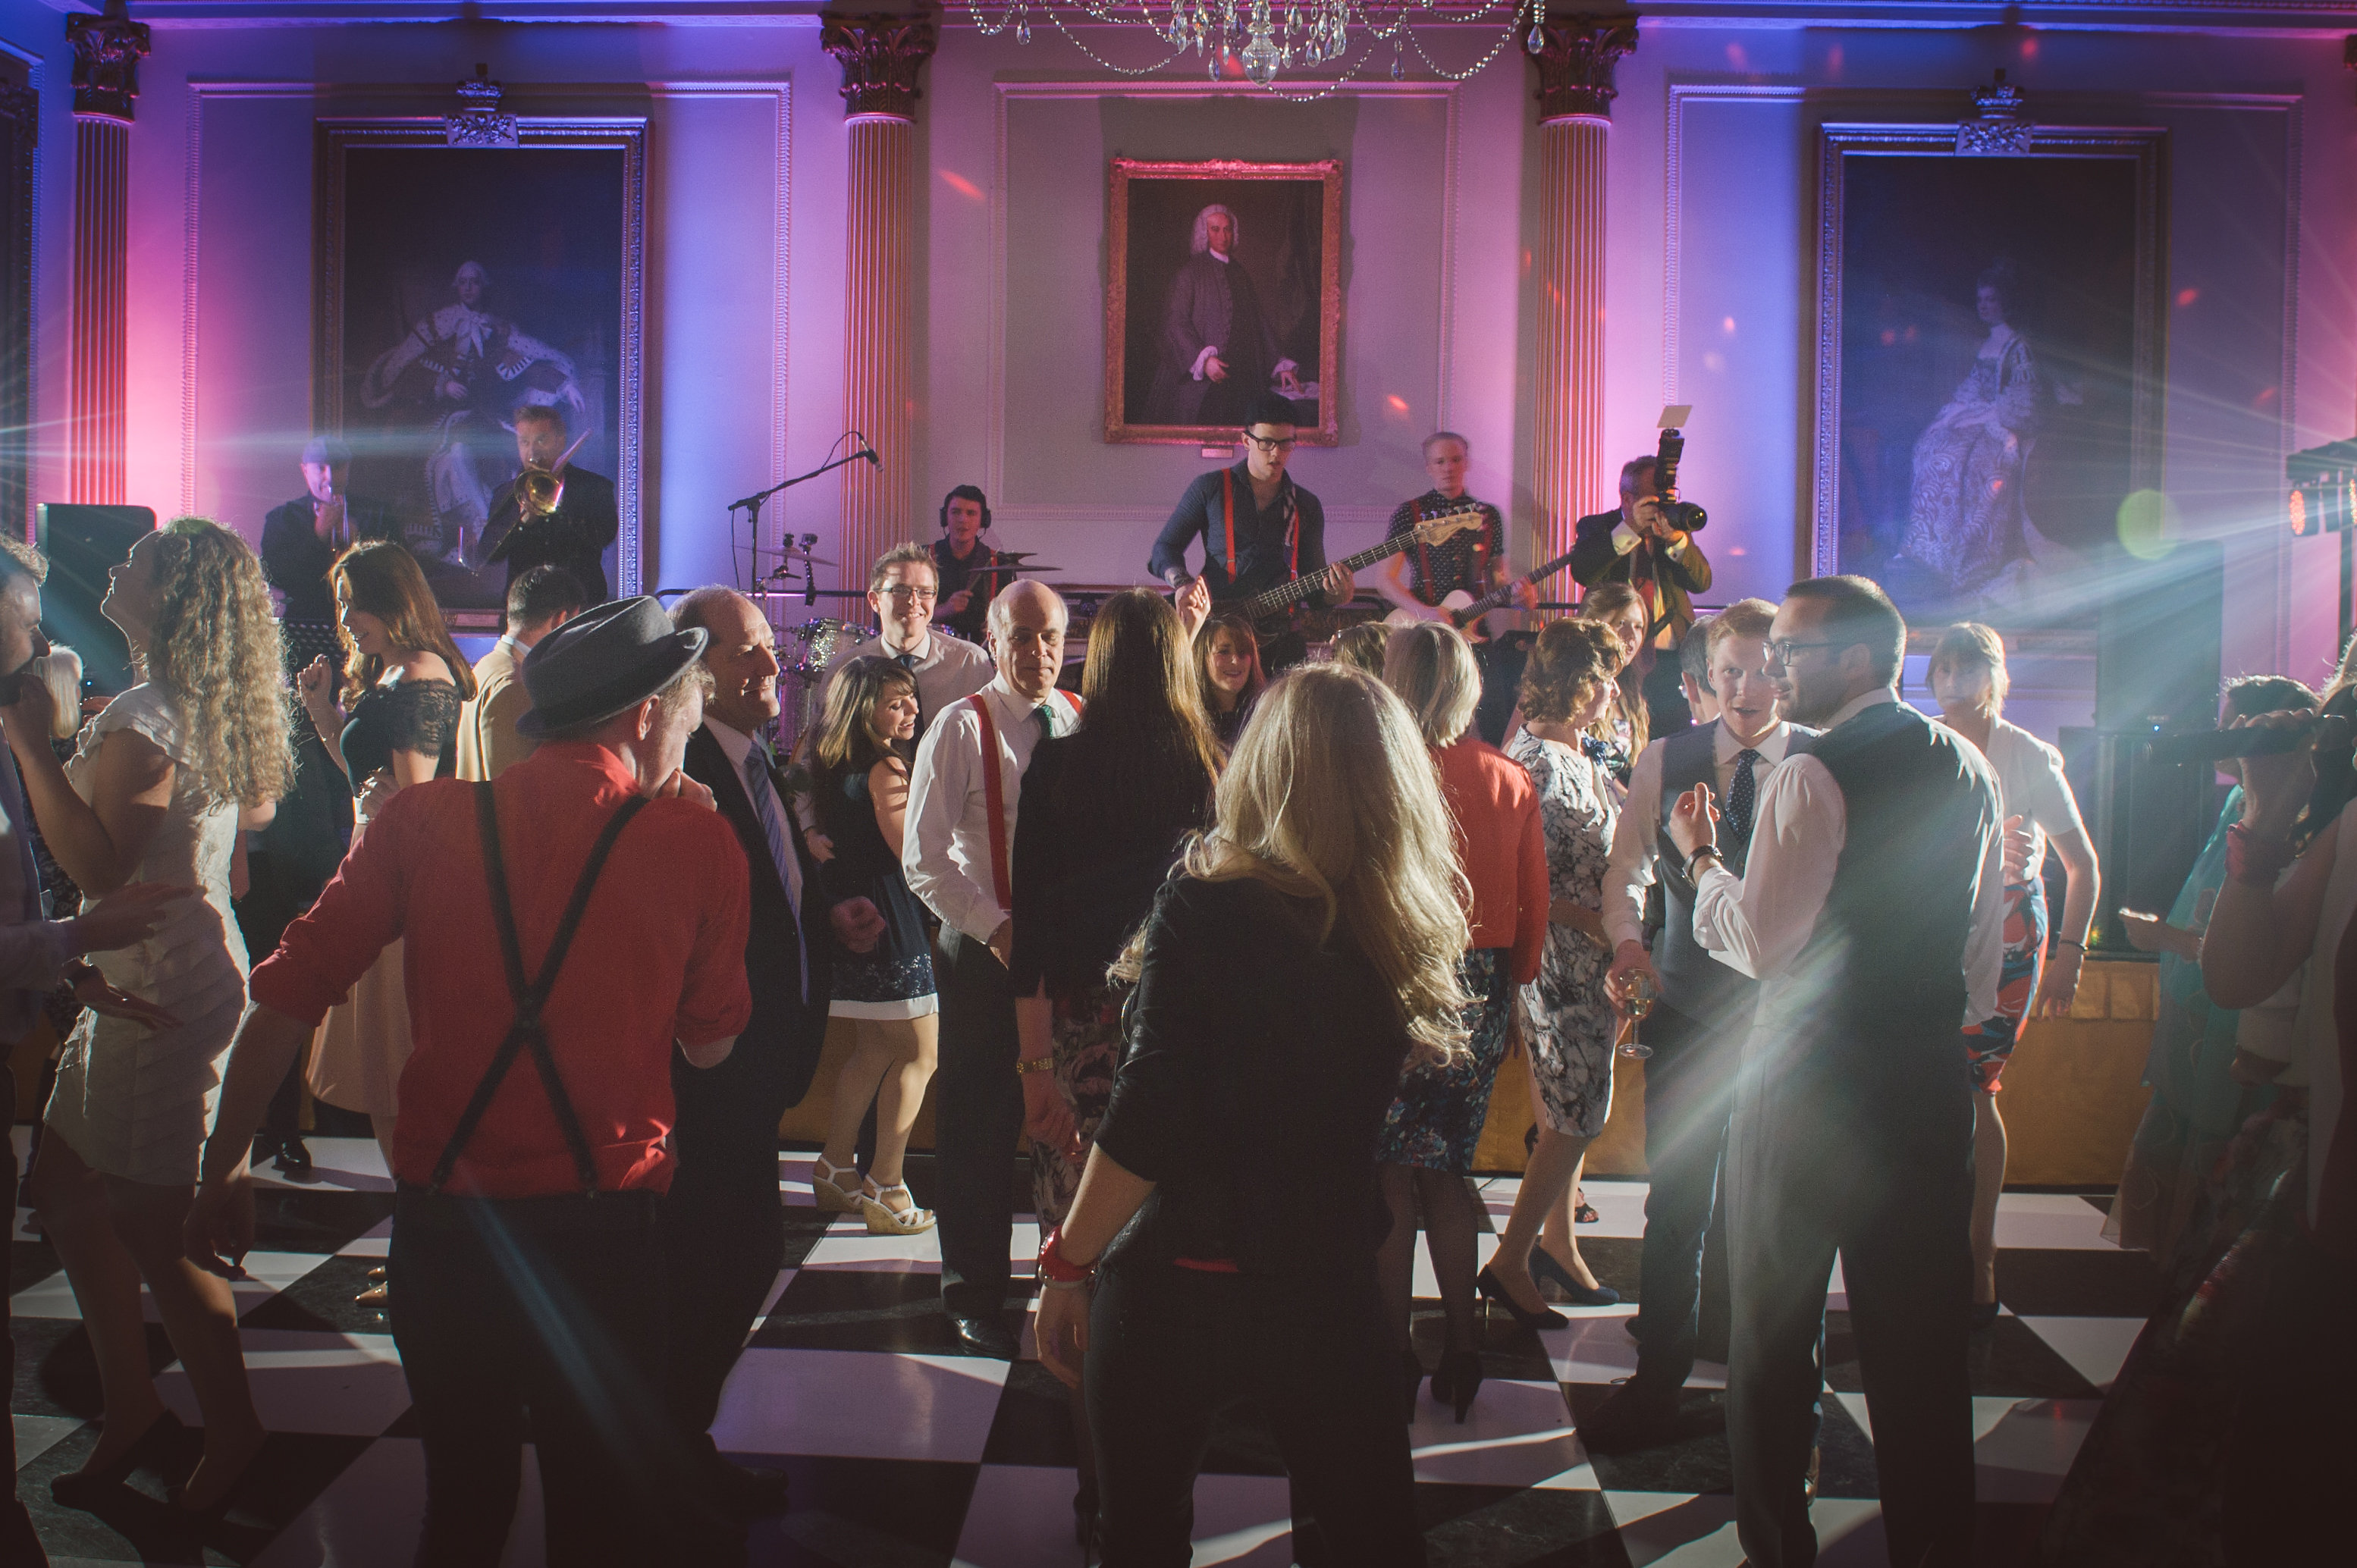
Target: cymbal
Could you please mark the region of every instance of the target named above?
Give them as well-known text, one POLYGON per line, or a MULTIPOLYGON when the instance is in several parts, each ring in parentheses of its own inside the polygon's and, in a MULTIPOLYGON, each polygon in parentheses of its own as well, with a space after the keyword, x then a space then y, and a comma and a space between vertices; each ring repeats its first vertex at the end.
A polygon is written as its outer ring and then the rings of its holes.
MULTIPOLYGON (((1061 571, 1061 567, 1050 564, 1032 564, 1018 568, 1027 575, 1061 571)), ((1001 567, 978 569, 974 575, 979 575, 985 572, 1001 573, 1017 571, 1017 567, 1009 565, 1001 567)))
POLYGON ((813 564, 831 565, 838 564, 830 559, 819 556, 804 549, 789 546, 782 552, 787 562, 798 564, 806 562, 813 564))

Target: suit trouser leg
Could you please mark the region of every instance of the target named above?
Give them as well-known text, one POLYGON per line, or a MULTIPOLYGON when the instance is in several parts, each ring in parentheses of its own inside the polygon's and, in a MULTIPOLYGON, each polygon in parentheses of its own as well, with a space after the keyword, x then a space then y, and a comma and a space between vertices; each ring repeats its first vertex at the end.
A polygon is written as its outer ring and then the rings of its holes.
POLYGON ((668 1276, 667 1376, 669 1402, 681 1431, 692 1439, 713 1424, 722 1391, 752 1322, 783 1263, 784 1240, 777 1178, 777 1128, 786 1105, 788 1064, 781 1050, 739 1050, 716 1067, 699 1070, 674 1058, 673 1076, 678 1117, 672 1138, 678 1164, 662 1214, 668 1276))
MULTIPOLYGON (((1894 1568, 1931 1568, 1970 1562, 1975 1507, 1969 1367, 1973 1105, 1960 1057, 1909 1076, 1875 1098, 1872 1122, 1860 1132, 1877 1149, 1877 1168, 1865 1173, 1840 1243, 1850 1316, 1874 1437, 1882 1514, 1894 1568)), ((1950 1047, 1915 1043, 1910 1052, 1950 1051, 1950 1047)))
POLYGON ((1015 1065, 1018 1053, 1010 976, 990 949, 952 928, 944 928, 947 983, 942 989, 938 1064, 934 1083, 937 1186, 934 1205, 942 1261, 942 1288, 944 1309, 953 1316, 997 1318, 1003 1312, 1009 1286, 1013 1208, 1013 1163, 1024 1105, 1015 1065))
POLYGON ((1727 1049, 1726 1035, 1668 1007, 1660 1007, 1647 1022, 1654 1054, 1646 1064, 1645 1136, 1649 1179, 1639 1296, 1641 1341, 1635 1380, 1652 1387, 1683 1388, 1695 1362, 1705 1239, 1712 1221, 1732 1099, 1737 1053, 1727 1049))
POLYGON ((1824 1307, 1840 1227, 1841 1167, 1848 1162, 1829 1144, 1835 1122, 1755 1050, 1740 1074, 1730 1131, 1727 1181, 1733 1318, 1726 1408, 1738 1538, 1754 1568, 1810 1568, 1817 1546, 1805 1493, 1805 1472, 1818 1426, 1824 1307))

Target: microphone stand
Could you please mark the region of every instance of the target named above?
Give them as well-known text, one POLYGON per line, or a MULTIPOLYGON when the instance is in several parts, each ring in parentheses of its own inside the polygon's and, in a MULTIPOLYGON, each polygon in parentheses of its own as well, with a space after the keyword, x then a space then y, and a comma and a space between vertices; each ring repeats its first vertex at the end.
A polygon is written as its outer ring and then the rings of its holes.
POLYGON ((753 549, 758 553, 759 523, 761 507, 766 500, 788 489, 863 458, 879 465, 881 460, 863 434, 856 431, 847 434, 856 436, 861 445, 860 449, 825 463, 803 474, 790 478, 768 489, 729 503, 727 510, 731 514, 741 510, 748 513, 748 529, 753 549))

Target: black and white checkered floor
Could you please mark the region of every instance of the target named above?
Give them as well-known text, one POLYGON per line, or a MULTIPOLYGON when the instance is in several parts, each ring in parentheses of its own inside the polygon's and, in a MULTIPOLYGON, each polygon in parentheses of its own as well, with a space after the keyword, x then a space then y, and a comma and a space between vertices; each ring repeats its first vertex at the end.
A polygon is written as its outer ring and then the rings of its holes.
MULTIPOLYGON (((1060 1386, 1029 1357, 1011 1364, 950 1354, 942 1339, 932 1238, 881 1240, 811 1207, 807 1155, 780 1158, 789 1261, 728 1387, 716 1435, 724 1451, 791 1474, 793 1509, 756 1528, 752 1561, 797 1568, 1032 1568, 1079 1561, 1070 1532, 1071 1442, 1060 1386)), ((317 1180, 263 1193, 261 1245, 238 1292, 247 1362, 272 1446, 225 1520, 193 1532, 165 1515, 163 1488, 193 1464, 197 1434, 99 1513, 63 1509, 48 1497, 48 1479, 79 1466, 96 1438, 97 1378, 73 1297, 48 1246, 17 1230, 12 1250, 18 1488, 59 1566, 127 1563, 249 1563, 260 1568, 407 1568, 415 1544, 424 1475, 403 1375, 383 1314, 352 1302, 388 1243, 391 1185, 371 1143, 313 1139, 317 1180)), ((1531 1336, 1499 1316, 1489 1324, 1486 1380, 1466 1425, 1427 1402, 1412 1434, 1431 1562, 1454 1565, 1735 1565, 1725 1442, 1715 1434, 1640 1455, 1589 1455, 1577 1424, 1635 1364, 1626 1305, 1573 1311, 1567 1329, 1531 1336)), ((1983 1563, 2022 1563, 2057 1486, 2142 1322, 2155 1281, 2147 1261, 2104 1241, 2095 1201, 2072 1195, 2007 1194, 1999 1220, 2001 1319, 1973 1352, 1983 1563)), ((1827 1565, 1883 1562, 1871 1448, 1837 1273, 1831 1311, 1821 1494, 1814 1515, 1827 1565)), ((1267 1440, 1241 1421, 1218 1444, 1196 1492, 1196 1563, 1277 1568, 1291 1563, 1286 1488, 1267 1440)), ((1582 1247, 1599 1277, 1633 1295, 1644 1186, 1597 1179, 1586 1187, 1602 1223, 1582 1228, 1582 1247)), ((531 1466, 506 1562, 520 1568, 544 1559, 531 1466)), ((198 1412, 150 1308, 152 1352, 166 1401, 188 1422, 198 1412)), ((1494 1222, 1502 1223, 1516 1183, 1483 1183, 1494 1222)), ((1018 1222, 1013 1247, 1027 1273, 1037 1230, 1018 1222)), ((1704 1363, 1693 1386, 1721 1387, 1724 1369, 1704 1363)), ((1420 1257, 1420 1296, 1436 1291, 1420 1257)))

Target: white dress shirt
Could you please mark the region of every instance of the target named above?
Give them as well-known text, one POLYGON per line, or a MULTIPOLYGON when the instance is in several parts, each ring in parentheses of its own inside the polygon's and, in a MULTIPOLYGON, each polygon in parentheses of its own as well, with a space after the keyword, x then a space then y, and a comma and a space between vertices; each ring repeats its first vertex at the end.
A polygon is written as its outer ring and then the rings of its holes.
MULTIPOLYGON (((996 672, 995 663, 986 650, 976 644, 929 627, 924 647, 911 669, 916 681, 922 723, 929 725, 936 714, 990 682, 996 672)), ((888 646, 880 635, 872 635, 839 647, 829 662, 825 685, 831 685, 835 672, 854 657, 873 656, 898 659, 900 650, 888 646)))
MULTIPOLYGON (((986 778, 983 771, 981 722, 972 704, 960 701, 934 718, 920 744, 913 769, 902 854, 907 880, 917 896, 946 922, 977 941, 986 941, 1008 916, 994 887, 986 778)), ((1031 702, 1025 701, 1000 675, 978 693, 990 707, 996 736, 1002 792, 1004 842, 1011 856, 1022 778, 1042 732, 1031 702)), ((1054 714, 1054 734, 1068 734, 1077 721, 1079 712, 1069 693, 1052 690, 1044 700, 1054 714)))
MULTIPOLYGON (((1614 949, 1623 940, 1642 943, 1646 891, 1656 880, 1664 740, 1652 741, 1640 754, 1633 766, 1603 886, 1602 916, 1607 936, 1614 949)), ((1737 757, 1745 747, 1718 722, 1714 745, 1714 797, 1723 811, 1735 774, 1737 757)), ((1764 787, 1769 772, 1785 757, 1793 733, 1791 725, 1780 720, 1755 746, 1760 760, 1753 765, 1755 789, 1764 787)), ((1759 797, 1755 795, 1754 829, 1760 821, 1759 797)))
MULTIPOLYGON (((1707 863, 1697 879, 1693 930, 1697 943, 1736 971, 1761 981, 1760 1013, 1771 1013, 1784 987, 1812 982, 1791 973, 1829 897, 1846 836, 1846 800, 1829 769, 1815 757, 1803 753, 1785 757, 1760 788, 1745 876, 1738 878, 1718 863, 1707 863)), ((1967 1001, 1960 1026, 1993 1016, 1996 1011, 2004 948, 2003 833, 1991 832, 1986 848, 1964 960, 1967 1001)), ((1851 700, 1828 723, 1828 732, 1870 707, 1898 702, 1894 693, 1885 689, 1851 700)))

